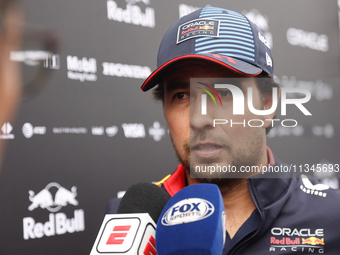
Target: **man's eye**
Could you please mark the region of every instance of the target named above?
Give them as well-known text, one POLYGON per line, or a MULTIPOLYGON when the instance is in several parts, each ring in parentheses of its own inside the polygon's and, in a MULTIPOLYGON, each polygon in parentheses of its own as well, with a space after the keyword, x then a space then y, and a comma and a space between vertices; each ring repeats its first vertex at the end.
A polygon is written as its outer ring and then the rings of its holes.
POLYGON ((181 92, 177 93, 176 92, 175 97, 176 99, 180 99, 180 100, 184 99, 188 97, 187 93, 181 92))
POLYGON ((222 91, 218 91, 218 94, 222 97, 226 97, 232 94, 230 93, 232 92, 224 90, 222 91))

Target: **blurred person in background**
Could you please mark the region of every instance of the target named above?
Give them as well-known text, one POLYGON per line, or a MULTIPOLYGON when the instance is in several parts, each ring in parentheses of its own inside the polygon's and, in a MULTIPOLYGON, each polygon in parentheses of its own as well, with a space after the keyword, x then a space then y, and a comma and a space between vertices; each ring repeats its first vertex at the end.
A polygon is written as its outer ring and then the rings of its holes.
MULTIPOLYGON (((0 0, 0 126, 2 127, 4 123, 11 122, 13 119, 18 106, 21 92, 21 79, 19 63, 10 60, 10 52, 19 49, 21 42, 21 26, 23 18, 22 12, 17 1, 13 0, 0 0)), ((0 139, 0 168, 2 163, 4 153, 5 141, 4 139, 0 139)))
MULTIPOLYGON (((14 116, 19 104, 19 99, 30 99, 40 91, 45 85, 50 73, 48 66, 49 61, 51 61, 51 56, 56 53, 59 43, 59 35, 54 31, 49 28, 34 24, 30 24, 24 21, 23 16, 23 10, 21 9, 20 2, 16 0, 0 0, 0 133, 5 134, 11 132, 7 129, 12 129, 11 123, 13 123, 14 116)), ((0 168, 3 160, 5 143, 6 139, 0 139, 0 168)))

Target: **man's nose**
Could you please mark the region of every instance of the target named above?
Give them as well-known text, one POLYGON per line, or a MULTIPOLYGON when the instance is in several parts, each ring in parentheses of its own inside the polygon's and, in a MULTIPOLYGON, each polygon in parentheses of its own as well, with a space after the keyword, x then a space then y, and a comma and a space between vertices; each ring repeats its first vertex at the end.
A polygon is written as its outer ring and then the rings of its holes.
POLYGON ((213 117, 212 110, 211 108, 215 106, 214 103, 206 94, 202 93, 197 93, 196 96, 191 99, 190 104, 190 128, 194 130, 212 129, 213 125, 213 117))

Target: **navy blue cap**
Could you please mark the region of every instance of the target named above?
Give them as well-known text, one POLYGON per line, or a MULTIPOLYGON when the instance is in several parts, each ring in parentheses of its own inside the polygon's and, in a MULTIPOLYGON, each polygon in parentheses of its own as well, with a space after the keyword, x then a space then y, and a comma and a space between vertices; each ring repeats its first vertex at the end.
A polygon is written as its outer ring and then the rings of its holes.
POLYGON ((158 84, 167 67, 175 62, 185 59, 203 59, 217 63, 238 73, 247 76, 255 76, 259 74, 263 71, 273 77, 273 59, 269 45, 263 34, 255 24, 250 21, 243 15, 237 12, 215 7, 205 7, 183 17, 169 28, 164 36, 159 49, 157 63, 157 68, 144 82, 141 88, 143 91, 147 91, 158 84))

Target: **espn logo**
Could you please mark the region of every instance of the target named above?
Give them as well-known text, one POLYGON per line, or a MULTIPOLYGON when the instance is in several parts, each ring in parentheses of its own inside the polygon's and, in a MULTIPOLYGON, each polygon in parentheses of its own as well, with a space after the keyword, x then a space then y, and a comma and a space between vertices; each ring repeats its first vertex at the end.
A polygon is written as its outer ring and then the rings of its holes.
POLYGON ((143 252, 144 255, 157 255, 156 249, 155 238, 151 235, 147 244, 143 252))
POLYGON ((148 214, 136 214, 132 215, 122 214, 118 214, 106 215, 91 252, 91 255, 95 255, 104 254, 108 255, 113 254, 117 255, 121 254, 130 255, 157 255, 155 244, 155 233, 156 225, 148 214))
POLYGON ((119 238, 124 238, 126 237, 128 232, 125 231, 130 231, 131 226, 115 226, 113 230, 113 232, 110 236, 106 243, 108 245, 122 244, 124 241, 124 239, 116 239, 119 238), (122 232, 123 230, 124 232, 122 232))

